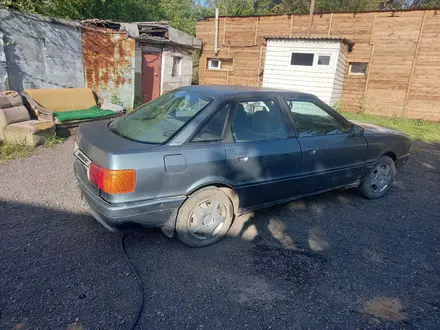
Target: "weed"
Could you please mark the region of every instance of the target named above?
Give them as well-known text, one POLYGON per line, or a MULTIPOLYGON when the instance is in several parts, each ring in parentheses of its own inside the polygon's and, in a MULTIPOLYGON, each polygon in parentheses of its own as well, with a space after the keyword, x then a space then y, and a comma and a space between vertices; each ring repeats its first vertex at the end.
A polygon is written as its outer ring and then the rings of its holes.
POLYGON ((334 105, 333 103, 333 109, 337 111, 339 113, 343 112, 343 103, 341 101, 337 101, 334 105))
POLYGON ((56 135, 56 133, 52 133, 52 134, 45 136, 43 145, 42 146, 46 148, 48 148, 52 147, 56 145, 64 142, 64 139, 56 135))
POLYGON ((116 94, 112 94, 110 97, 110 102, 117 105, 121 105, 122 103, 120 99, 116 94))
MULTIPOLYGON (((20 144, 3 141, 4 142, 0 142, 0 161, 6 161, 14 159, 28 156, 35 148, 35 147, 24 145, 26 144, 20 144)), ((49 148, 64 142, 64 139, 60 137, 54 133, 46 136, 42 145, 43 148, 49 148)))
POLYGON ((136 96, 134 100, 133 109, 137 109, 139 107, 143 104, 142 99, 140 96, 136 96))
POLYGON ((34 148, 24 145, 11 143, 9 142, 0 142, 0 161, 5 161, 17 158, 28 156, 31 151, 34 148))

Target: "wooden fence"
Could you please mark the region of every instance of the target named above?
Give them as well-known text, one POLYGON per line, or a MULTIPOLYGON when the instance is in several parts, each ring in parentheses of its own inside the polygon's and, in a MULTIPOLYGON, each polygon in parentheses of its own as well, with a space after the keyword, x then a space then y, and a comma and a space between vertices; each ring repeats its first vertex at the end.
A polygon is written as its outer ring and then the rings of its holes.
MULTIPOLYGON (((341 105, 345 111, 357 112, 362 111, 373 114, 440 121, 440 10, 412 10, 414 11, 314 14, 310 38, 325 37, 346 38, 355 42, 352 52, 348 54, 341 105), (368 72, 364 75, 348 74, 350 62, 368 62, 368 72)), ((282 15, 280 16, 234 17, 219 17, 219 51, 216 55, 214 51, 215 27, 215 18, 200 20, 197 24, 197 37, 203 41, 203 49, 200 61, 200 84, 219 84, 261 86, 263 74, 266 47, 264 36, 307 37, 308 15, 282 15), (224 70, 207 70, 207 58, 223 58, 232 60, 232 65, 224 70)))

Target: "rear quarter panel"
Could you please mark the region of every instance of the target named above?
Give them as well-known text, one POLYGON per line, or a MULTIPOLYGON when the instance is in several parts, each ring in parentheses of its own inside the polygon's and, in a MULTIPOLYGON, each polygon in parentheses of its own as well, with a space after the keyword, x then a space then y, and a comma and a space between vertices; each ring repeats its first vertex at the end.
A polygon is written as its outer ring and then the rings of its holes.
POLYGON ((117 164, 114 168, 130 168, 136 170, 136 188, 135 192, 125 195, 109 195, 105 194, 101 196, 111 203, 118 203, 139 201, 157 198, 163 198, 174 196, 185 195, 200 187, 213 182, 219 183, 225 181, 225 150, 223 145, 200 145, 172 147, 154 147, 139 153, 123 155, 113 155, 112 159, 117 164))

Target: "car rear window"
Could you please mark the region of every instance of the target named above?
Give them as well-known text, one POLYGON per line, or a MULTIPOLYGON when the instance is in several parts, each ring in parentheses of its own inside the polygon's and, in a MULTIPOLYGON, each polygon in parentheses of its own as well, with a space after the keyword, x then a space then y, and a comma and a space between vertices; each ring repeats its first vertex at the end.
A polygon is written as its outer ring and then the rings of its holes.
POLYGON ((139 142, 148 143, 164 143, 170 138, 205 107, 209 104, 211 100, 196 93, 188 91, 173 91, 163 95, 156 99, 145 104, 134 111, 123 116, 112 122, 109 126, 112 131, 125 138, 139 142))

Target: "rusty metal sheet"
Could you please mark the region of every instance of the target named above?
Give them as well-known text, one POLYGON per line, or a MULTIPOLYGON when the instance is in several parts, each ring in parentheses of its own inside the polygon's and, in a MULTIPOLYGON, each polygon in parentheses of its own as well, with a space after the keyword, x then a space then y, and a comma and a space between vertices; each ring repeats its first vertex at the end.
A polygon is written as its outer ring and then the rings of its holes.
POLYGON ((126 32, 121 32, 109 29, 102 29, 83 27, 82 32, 83 60, 86 81, 87 87, 92 88, 102 97, 114 102, 116 97, 127 108, 133 106, 134 96, 135 54, 135 40, 129 37, 126 32))

